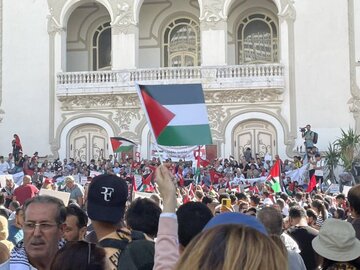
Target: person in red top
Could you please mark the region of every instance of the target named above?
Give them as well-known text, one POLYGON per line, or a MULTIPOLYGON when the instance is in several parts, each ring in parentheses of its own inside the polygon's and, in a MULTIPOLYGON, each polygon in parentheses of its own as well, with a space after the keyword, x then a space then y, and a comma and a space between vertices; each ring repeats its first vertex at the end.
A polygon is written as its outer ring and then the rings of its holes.
POLYGON ((31 184, 31 178, 29 175, 25 175, 23 179, 23 181, 22 185, 15 189, 14 194, 13 200, 17 200, 20 204, 21 205, 23 205, 26 200, 36 196, 37 195, 39 191, 38 188, 31 184))

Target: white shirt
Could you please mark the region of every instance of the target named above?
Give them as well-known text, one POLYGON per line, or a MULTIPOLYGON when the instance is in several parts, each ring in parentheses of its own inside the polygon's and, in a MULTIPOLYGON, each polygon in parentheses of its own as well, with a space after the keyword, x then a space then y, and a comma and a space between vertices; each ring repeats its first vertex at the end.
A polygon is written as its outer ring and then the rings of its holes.
POLYGON ((316 162, 316 167, 321 167, 321 169, 316 169, 314 174, 316 175, 314 176, 323 176, 323 169, 322 169, 324 165, 324 164, 323 160, 320 160, 316 162))
POLYGON ((2 163, 0 163, 0 174, 4 174, 8 172, 9 169, 10 171, 10 165, 5 161, 2 163))
POLYGON ((273 205, 273 201, 269 198, 265 198, 263 201, 263 204, 266 205, 273 205))

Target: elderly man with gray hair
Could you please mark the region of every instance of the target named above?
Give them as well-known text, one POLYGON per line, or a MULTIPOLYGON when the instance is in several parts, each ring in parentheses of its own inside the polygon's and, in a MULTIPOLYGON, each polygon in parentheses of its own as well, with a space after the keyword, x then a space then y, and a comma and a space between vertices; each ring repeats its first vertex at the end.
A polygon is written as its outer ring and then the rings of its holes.
POLYGON ((71 176, 67 176, 65 179, 65 184, 66 186, 64 191, 70 193, 70 200, 75 200, 78 205, 82 208, 84 204, 84 189, 80 184, 76 183, 73 177, 71 176))

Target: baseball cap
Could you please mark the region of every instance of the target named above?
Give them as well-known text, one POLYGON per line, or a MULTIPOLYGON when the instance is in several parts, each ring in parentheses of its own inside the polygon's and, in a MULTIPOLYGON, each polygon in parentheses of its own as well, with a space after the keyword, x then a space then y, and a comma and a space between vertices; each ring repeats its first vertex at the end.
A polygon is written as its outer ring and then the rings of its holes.
POLYGON ((88 211, 88 215, 90 219, 97 221, 108 222, 106 223, 116 224, 123 218, 125 210, 125 206, 128 196, 128 186, 124 180, 114 175, 104 175, 95 176, 89 186, 88 195, 88 203, 87 207, 88 211))
POLYGON ((360 257, 360 241, 356 237, 356 233, 351 223, 341 220, 331 218, 326 220, 320 229, 318 235, 312 241, 312 246, 316 253, 317 253, 323 257, 333 261, 342 262, 348 262, 360 257))
POLYGON ((219 225, 236 224, 237 224, 253 228, 262 233, 265 235, 268 235, 266 230, 263 224, 258 220, 255 217, 239 213, 231 212, 226 212, 228 213, 223 213, 216 216, 211 219, 206 225, 203 230, 204 231, 212 228, 219 225))

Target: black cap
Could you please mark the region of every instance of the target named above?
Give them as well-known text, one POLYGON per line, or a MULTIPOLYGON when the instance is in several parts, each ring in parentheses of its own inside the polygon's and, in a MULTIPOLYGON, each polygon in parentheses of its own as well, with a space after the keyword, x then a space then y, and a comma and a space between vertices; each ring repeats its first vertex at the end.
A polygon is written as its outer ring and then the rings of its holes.
POLYGON ((126 182, 122 179, 114 175, 100 175, 95 177, 94 177, 89 187, 88 196, 88 203, 87 207, 89 218, 96 221, 100 221, 109 223, 116 224, 122 219, 124 215, 126 202, 128 197, 128 187, 126 182))

